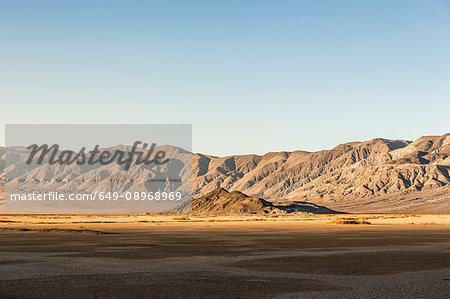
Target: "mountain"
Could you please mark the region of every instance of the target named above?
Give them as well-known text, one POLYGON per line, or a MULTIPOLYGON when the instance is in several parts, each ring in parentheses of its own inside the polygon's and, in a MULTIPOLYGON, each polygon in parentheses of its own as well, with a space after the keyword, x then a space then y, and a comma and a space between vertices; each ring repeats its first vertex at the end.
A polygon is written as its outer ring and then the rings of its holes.
MULTIPOLYGON (((4 147, 0 147, 0 199, 5 196, 4 195, 5 190, 4 183, 4 178, 5 160, 5 151, 4 147)), ((0 200, 0 213, 2 210, 2 204, 0 200)))
MULTIPOLYGON (((194 206, 200 211, 216 212, 229 206, 231 211, 245 211, 254 212, 261 210, 272 212, 278 210, 288 211, 281 206, 300 206, 311 209, 322 210, 323 206, 333 210, 347 212, 424 212, 450 212, 450 133, 440 136, 424 136, 414 141, 378 139, 361 142, 351 142, 339 145, 332 149, 315 152, 298 151, 290 152, 274 152, 263 155, 239 155, 224 157, 218 157, 202 154, 192 154, 179 148, 167 146, 161 147, 174 157, 175 168, 160 167, 154 168, 143 166, 135 167, 125 175, 117 164, 107 165, 74 165, 62 167, 46 165, 29 165, 24 169, 25 153, 18 149, 7 165, 7 171, 15 180, 36 181, 45 180, 46 189, 59 188, 63 191, 80 190, 90 192, 94 190, 107 191, 114 187, 119 192, 137 192, 148 191, 150 187, 145 182, 156 177, 160 181, 158 189, 188 192, 189 184, 181 184, 169 185, 168 179, 191 177, 189 181, 192 185, 193 197, 202 199, 194 206), (247 206, 236 204, 241 200, 245 202, 247 206), (213 196, 220 200, 207 200, 213 196), (203 205, 208 205, 208 210, 203 209, 203 205), (60 182, 68 182, 63 187, 60 182), (271 207, 271 202, 278 202, 271 207)), ((5 156, 2 152, 0 163, 4 163, 5 156)), ((125 146, 118 146, 111 149, 121 149, 125 146)))
POLYGON ((193 199, 192 206, 193 213, 204 215, 237 215, 260 214, 271 214, 284 213, 284 211, 276 207, 271 203, 262 199, 254 197, 250 197, 238 191, 229 192, 222 188, 217 188, 217 189, 201 197, 193 199))
POLYGON ((264 155, 243 155, 223 157, 223 158, 199 154, 194 154, 193 169, 194 173, 193 186, 196 195, 203 195, 219 187, 232 191, 237 190, 249 195, 271 201, 287 200, 292 201, 305 201, 326 206, 338 210, 357 212, 404 212, 408 211, 421 212, 450 212, 449 183, 450 157, 450 133, 442 136, 428 136, 419 138, 415 141, 376 139, 364 142, 351 142, 340 145, 330 150, 315 152, 298 151, 269 153, 264 155))
POLYGON ((203 196, 193 199, 192 204, 192 213, 195 215, 212 215, 221 216, 258 214, 256 215, 275 214, 300 213, 330 214, 341 213, 324 207, 305 202, 270 202, 260 198, 254 197, 250 197, 238 191, 233 191, 229 192, 222 188, 218 188, 203 196))
MULTIPOLYGON (((16 200, 8 202, 8 211, 32 212, 44 210, 48 212, 62 213, 83 212, 139 212, 143 211, 162 212, 171 210, 179 204, 174 195, 179 193, 181 198, 190 197, 191 189, 190 181, 192 170, 191 166, 192 154, 178 147, 170 146, 158 146, 152 152, 146 149, 138 148, 129 169, 125 171, 125 163, 117 163, 128 159, 128 153, 132 150, 131 146, 118 145, 99 150, 110 155, 105 158, 111 162, 105 163, 88 163, 91 157, 98 159, 101 154, 95 154, 85 151, 84 159, 78 158, 79 163, 48 163, 52 152, 43 159, 42 163, 37 162, 40 153, 33 160, 31 164, 26 163, 30 155, 30 151, 23 147, 7 147, 7 154, 2 157, 3 163, 6 162, 3 180, 8 182, 8 193, 29 195, 34 192, 41 194, 56 192, 65 196, 98 196, 96 200, 88 200, 89 204, 83 204, 84 199, 74 199, 53 201, 27 200, 16 200), (151 161, 160 151, 164 152, 169 163, 135 164, 137 159, 143 161, 148 154, 151 161), (146 195, 153 191, 152 198, 142 198, 142 194, 146 195), (139 159, 138 154, 142 154, 139 159)), ((72 157, 67 160, 73 160, 77 153, 70 151, 58 150, 55 155, 55 160, 65 162, 61 157, 72 157)), ((0 211, 4 201, 0 201, 0 211)))

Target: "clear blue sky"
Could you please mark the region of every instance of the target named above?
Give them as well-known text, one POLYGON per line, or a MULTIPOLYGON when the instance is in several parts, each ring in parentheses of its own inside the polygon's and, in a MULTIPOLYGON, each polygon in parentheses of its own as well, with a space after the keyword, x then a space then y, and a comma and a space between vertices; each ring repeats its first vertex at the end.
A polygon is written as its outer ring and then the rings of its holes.
POLYGON ((219 155, 303 149, 312 150, 326 149, 347 141, 371 139, 377 137, 413 139, 426 134, 436 135, 450 132, 450 1, 277 1, 273 0, 231 1, 12 1, 0 1, 0 87, 2 136, 4 123, 193 123, 193 151, 219 155))

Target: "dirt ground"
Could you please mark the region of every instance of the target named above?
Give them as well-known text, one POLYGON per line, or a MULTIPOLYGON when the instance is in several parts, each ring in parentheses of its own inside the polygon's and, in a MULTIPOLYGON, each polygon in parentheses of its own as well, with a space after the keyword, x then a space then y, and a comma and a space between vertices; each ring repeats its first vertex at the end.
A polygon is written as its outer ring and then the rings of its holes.
POLYGON ((265 298, 339 298, 377 298, 382 297, 413 298, 446 298, 450 292, 450 215, 307 215, 291 217, 201 217, 133 215, 94 215, 86 216, 64 215, 2 215, 0 221, 0 298, 40 298, 45 297, 78 298, 118 297, 125 298, 141 297, 162 298, 265 298), (340 224, 356 222, 369 224, 340 224))

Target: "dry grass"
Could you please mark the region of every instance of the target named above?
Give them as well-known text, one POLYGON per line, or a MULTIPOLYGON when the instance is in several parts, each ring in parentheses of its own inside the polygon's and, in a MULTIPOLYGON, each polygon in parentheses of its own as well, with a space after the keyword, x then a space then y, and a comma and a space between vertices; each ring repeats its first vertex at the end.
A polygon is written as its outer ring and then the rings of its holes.
POLYGON ((372 224, 369 221, 357 218, 342 218, 334 221, 331 223, 338 224, 372 224))
POLYGON ((190 221, 190 218, 185 216, 181 216, 183 217, 173 217, 172 220, 177 221, 190 221))

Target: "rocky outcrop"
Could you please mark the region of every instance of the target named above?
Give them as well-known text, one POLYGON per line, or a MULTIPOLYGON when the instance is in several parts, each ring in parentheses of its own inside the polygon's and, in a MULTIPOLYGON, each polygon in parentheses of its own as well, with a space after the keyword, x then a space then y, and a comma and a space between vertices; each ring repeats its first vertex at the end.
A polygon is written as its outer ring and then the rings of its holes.
POLYGON ((284 212, 276 207, 271 203, 262 199, 248 196, 238 191, 229 192, 222 188, 217 188, 217 189, 201 197, 193 199, 192 204, 192 214, 229 216, 232 215, 249 215, 254 214, 258 215, 284 213, 284 212))

